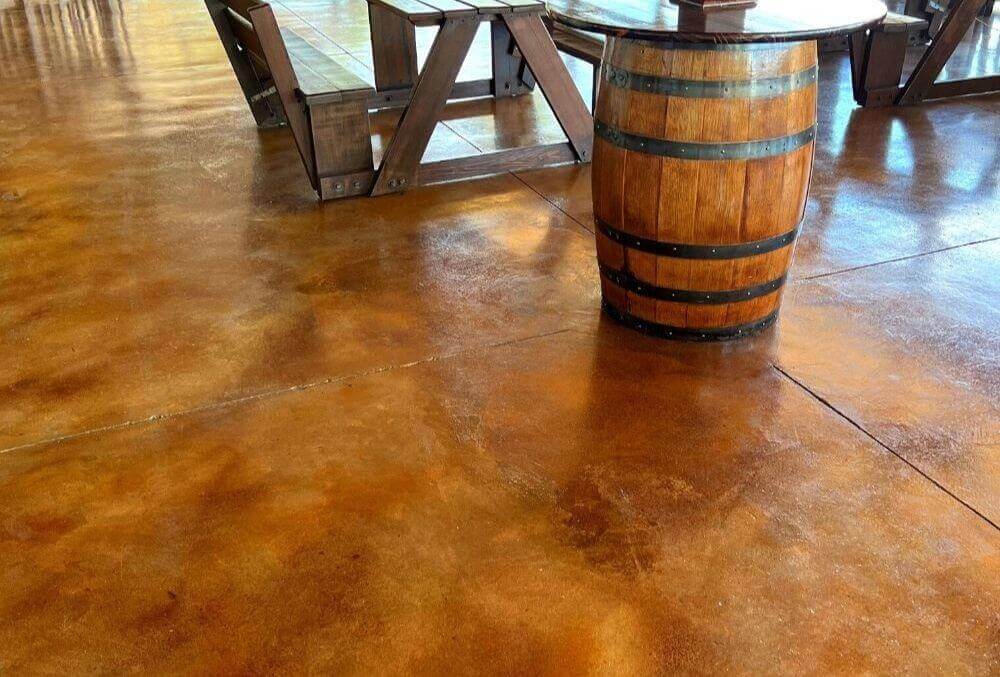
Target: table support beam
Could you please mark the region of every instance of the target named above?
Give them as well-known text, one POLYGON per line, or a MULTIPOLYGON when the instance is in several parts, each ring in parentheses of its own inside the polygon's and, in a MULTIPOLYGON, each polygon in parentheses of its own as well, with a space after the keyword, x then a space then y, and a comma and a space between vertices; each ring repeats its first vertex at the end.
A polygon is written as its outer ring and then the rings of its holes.
POLYGON ((942 25, 901 91, 896 101, 898 105, 914 104, 928 98, 936 79, 975 20, 977 14, 981 8, 984 0, 957 0, 957 4, 952 7, 942 25))

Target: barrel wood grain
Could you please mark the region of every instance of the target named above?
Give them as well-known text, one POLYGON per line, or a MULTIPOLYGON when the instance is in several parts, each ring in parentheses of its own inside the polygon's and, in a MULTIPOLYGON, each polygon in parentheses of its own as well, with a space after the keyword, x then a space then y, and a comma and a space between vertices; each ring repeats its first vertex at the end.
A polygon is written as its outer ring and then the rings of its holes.
POLYGON ((633 139, 624 145, 612 132, 596 135, 593 174, 595 215, 598 221, 597 246, 605 303, 621 319, 645 323, 647 328, 691 338, 725 338, 728 330, 738 336, 772 319, 778 308, 794 245, 794 233, 804 213, 814 147, 811 134, 816 120, 816 44, 807 42, 714 50, 615 38, 608 40, 596 115, 598 129, 621 130, 633 139), (733 155, 698 159, 683 156, 686 149, 724 148, 733 155), (682 253, 673 255, 655 243, 681 245, 682 253), (771 140, 798 138, 788 150, 771 140), (710 249, 689 248, 682 245, 704 245, 710 249), (757 155, 745 149, 753 142, 757 155), (748 245, 737 251, 732 245, 748 245))

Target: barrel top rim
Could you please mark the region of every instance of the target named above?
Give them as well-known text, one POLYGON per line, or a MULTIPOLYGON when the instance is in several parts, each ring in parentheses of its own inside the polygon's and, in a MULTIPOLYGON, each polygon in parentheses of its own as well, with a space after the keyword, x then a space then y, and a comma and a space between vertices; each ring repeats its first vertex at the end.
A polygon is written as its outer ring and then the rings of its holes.
POLYGON ((713 44, 779 43, 822 39, 854 32, 882 21, 887 12, 886 6, 877 0, 839 0, 835 3, 803 0, 758 0, 753 7, 703 9, 669 0, 618 0, 612 4, 604 0, 548 0, 547 6, 554 21, 578 29, 618 37, 667 42, 713 44))

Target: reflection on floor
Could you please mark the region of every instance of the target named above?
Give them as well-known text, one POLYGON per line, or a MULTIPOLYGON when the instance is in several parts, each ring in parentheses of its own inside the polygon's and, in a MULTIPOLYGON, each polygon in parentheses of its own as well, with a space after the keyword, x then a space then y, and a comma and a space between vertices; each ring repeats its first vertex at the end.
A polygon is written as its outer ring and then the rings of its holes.
MULTIPOLYGON (((974 97, 897 110, 856 110, 843 54, 823 58, 815 183, 781 321, 775 330, 739 344, 691 345, 662 342, 620 328, 600 315, 587 167, 544 170, 416 190, 407 195, 317 204, 286 132, 257 132, 200 0, 0 0, 0 325, 0 673, 145 671, 414 673, 901 672, 996 673, 1000 661, 1000 225, 1000 96, 974 97)), ((429 158, 452 157, 561 136, 543 101, 536 97, 453 105, 433 138, 429 158)), ((278 15, 370 78, 363 0, 281 0, 278 15)), ((996 70, 997 19, 970 37, 946 76, 996 70)), ((489 66, 486 35, 479 36, 464 76, 481 78, 489 66)), ((395 119, 378 116, 375 145, 384 147, 395 119)), ((582 91, 590 85, 589 68, 568 60, 582 91)))

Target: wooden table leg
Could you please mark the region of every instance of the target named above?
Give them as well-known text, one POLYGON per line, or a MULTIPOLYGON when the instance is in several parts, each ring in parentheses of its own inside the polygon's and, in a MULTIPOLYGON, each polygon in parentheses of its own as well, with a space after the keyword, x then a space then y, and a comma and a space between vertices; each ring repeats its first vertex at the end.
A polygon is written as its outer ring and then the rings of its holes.
POLYGON ((415 26, 404 17, 389 11, 383 6, 370 2, 368 6, 376 89, 379 91, 412 88, 418 77, 418 70, 415 40, 415 26))
POLYGON ((298 80, 283 40, 271 6, 267 4, 261 4, 253 7, 248 11, 253 28, 259 41, 269 68, 289 126, 313 188, 319 191, 319 181, 316 170, 314 151, 308 116, 304 105, 296 97, 295 93, 298 88, 298 80))
POLYGON ((286 122, 277 93, 273 89, 269 92, 265 79, 258 74, 250 60, 238 47, 238 42, 226 17, 227 6, 219 0, 205 0, 206 5, 248 104, 258 126, 264 128, 280 126, 286 122))
POLYGON ((430 139, 456 81, 459 72, 477 31, 480 20, 478 16, 447 19, 440 29, 414 90, 412 98, 405 109, 400 122, 385 154, 372 191, 373 196, 402 191, 413 185, 417 170, 430 139))
POLYGON ((939 74, 973 23, 982 5, 983 0, 958 0, 950 9, 939 31, 934 35, 931 44, 921 58, 899 95, 897 104, 912 104, 927 98, 939 74))
POLYGON ((588 162, 592 155, 593 138, 593 120, 575 84, 561 59, 553 41, 538 14, 523 14, 514 13, 502 15, 539 86, 579 159, 588 162))
POLYGON ((525 62, 518 52, 509 30, 504 22, 499 20, 490 22, 491 32, 492 58, 492 95, 497 98, 516 96, 533 90, 534 80, 525 70, 525 62))

